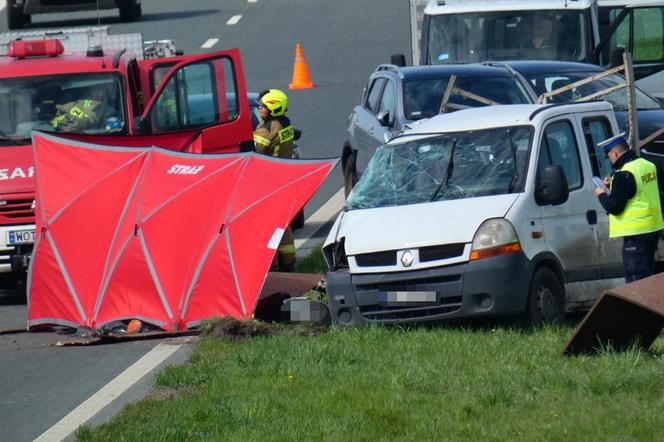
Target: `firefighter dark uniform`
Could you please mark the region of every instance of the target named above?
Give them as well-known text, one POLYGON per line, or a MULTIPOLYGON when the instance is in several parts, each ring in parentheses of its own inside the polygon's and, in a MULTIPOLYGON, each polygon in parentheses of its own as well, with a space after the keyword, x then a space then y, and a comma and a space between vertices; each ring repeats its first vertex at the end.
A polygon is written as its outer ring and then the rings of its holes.
MULTIPOLYGON (((281 91, 273 89, 261 93, 259 100, 261 107, 265 109, 261 114, 262 120, 254 131, 255 152, 281 158, 293 158, 293 152, 294 130, 288 118, 284 115, 287 109, 287 96, 281 91)), ((295 271, 296 256, 293 233, 291 227, 287 226, 277 251, 276 263, 273 261, 273 267, 277 266, 280 271, 295 271)))
POLYGON ((610 159, 614 170, 610 182, 610 194, 598 193, 599 202, 609 214, 609 238, 623 237, 623 263, 626 283, 644 278, 653 274, 654 256, 661 233, 664 227, 655 165, 648 161, 639 157, 632 151, 627 149, 627 143, 623 133, 599 144, 610 159))

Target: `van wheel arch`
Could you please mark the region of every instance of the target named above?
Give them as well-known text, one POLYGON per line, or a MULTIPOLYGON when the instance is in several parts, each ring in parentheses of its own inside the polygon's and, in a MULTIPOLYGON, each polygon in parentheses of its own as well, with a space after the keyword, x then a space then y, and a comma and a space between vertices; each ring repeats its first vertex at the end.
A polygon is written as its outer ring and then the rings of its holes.
POLYGON ((540 325, 546 323, 560 324, 564 321, 566 301, 566 296, 562 269, 555 257, 543 255, 537 259, 529 287, 525 310, 525 316, 526 322, 530 325, 540 325))

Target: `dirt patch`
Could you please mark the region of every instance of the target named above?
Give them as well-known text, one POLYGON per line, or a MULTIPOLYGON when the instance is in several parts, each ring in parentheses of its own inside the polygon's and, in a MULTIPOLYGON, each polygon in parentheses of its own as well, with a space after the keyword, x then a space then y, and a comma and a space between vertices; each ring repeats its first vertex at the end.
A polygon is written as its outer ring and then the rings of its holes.
POLYGON ((277 334, 277 330, 274 326, 255 320, 237 320, 230 317, 226 317, 210 322, 203 332, 206 335, 224 340, 228 340, 236 342, 255 337, 262 336, 272 336, 277 334))

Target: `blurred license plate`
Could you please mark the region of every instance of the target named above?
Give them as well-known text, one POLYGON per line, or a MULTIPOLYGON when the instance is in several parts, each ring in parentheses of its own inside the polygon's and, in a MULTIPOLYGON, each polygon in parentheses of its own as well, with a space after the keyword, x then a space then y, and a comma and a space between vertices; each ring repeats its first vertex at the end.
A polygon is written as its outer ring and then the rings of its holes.
POLYGON ((437 303, 437 292, 433 291, 388 291, 384 292, 379 292, 379 302, 381 305, 392 306, 417 306, 433 304, 437 303))
POLYGON ((7 242, 9 245, 26 244, 33 244, 35 237, 35 229, 30 229, 32 230, 27 230, 9 231, 7 235, 7 242))

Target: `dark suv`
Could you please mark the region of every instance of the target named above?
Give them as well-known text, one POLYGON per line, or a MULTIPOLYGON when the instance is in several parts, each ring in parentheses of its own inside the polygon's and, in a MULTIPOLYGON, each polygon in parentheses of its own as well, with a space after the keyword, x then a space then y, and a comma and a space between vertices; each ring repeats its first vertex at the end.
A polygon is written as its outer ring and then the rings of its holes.
POLYGON ((407 125, 438 114, 468 107, 476 107, 494 104, 521 104, 532 103, 536 98, 520 81, 513 72, 503 68, 477 64, 404 67, 388 64, 378 66, 370 76, 362 94, 361 104, 354 108, 348 119, 347 140, 344 144, 341 157, 344 176, 345 190, 347 196, 378 147, 403 131, 407 125))

